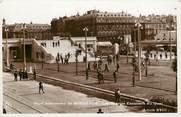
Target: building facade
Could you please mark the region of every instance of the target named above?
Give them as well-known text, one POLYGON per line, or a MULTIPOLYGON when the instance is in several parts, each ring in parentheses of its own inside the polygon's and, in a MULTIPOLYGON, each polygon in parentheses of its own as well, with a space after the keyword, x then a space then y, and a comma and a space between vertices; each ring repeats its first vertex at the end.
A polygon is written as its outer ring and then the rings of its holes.
POLYGON ((54 18, 51 22, 51 31, 58 35, 62 36, 62 34, 67 35, 76 36, 80 37, 81 36, 85 36, 83 29, 86 26, 89 30, 87 34, 89 35, 87 36, 96 36, 98 41, 110 41, 113 43, 118 42, 116 43, 120 43, 122 38, 123 39, 124 39, 124 35, 128 35, 130 34, 132 38, 132 41, 137 38, 137 29, 135 28, 135 24, 139 19, 139 21, 142 25, 141 34, 141 40, 154 40, 154 36, 163 31, 163 30, 167 30, 168 28, 172 27, 172 31, 176 29, 176 16, 166 15, 157 15, 153 14, 146 16, 142 16, 136 17, 122 11, 123 12, 116 12, 118 13, 110 12, 101 12, 97 10, 91 10, 84 13, 86 14, 80 15, 78 14, 73 16, 60 18, 55 20, 54 18))
POLYGON ((106 12, 102 12, 95 10, 90 10, 92 11, 87 11, 87 13, 81 16, 78 14, 74 16, 69 17, 59 18, 59 21, 55 20, 52 20, 51 24, 52 24, 51 30, 52 32, 57 31, 57 34, 62 32, 66 32, 68 34, 72 36, 85 36, 83 29, 85 27, 89 28, 88 29, 88 31, 87 35, 90 36, 96 36, 99 42, 100 41, 107 41, 116 42, 118 37, 122 37, 126 34, 131 34, 132 32, 132 28, 134 28, 136 17, 132 16, 129 14, 124 12, 114 13, 106 12), (63 27, 61 26, 65 27, 60 30, 57 30, 58 28, 56 27, 63 27), (62 22, 60 23, 55 23, 57 22, 62 22), (57 26, 56 26, 53 24, 57 24, 57 26))
POLYGON ((33 24, 32 22, 29 24, 25 23, 27 24, 21 23, 9 24, 7 25, 5 21, 5 19, 3 19, 3 38, 24 38, 25 35, 25 38, 36 38, 38 40, 51 39, 51 30, 50 32, 51 26, 48 24, 33 24), (7 34, 6 36, 5 27, 8 29, 7 34), (24 25, 26 25, 26 27, 24 30, 24 25), (24 36, 24 32, 25 30, 25 34, 24 36))

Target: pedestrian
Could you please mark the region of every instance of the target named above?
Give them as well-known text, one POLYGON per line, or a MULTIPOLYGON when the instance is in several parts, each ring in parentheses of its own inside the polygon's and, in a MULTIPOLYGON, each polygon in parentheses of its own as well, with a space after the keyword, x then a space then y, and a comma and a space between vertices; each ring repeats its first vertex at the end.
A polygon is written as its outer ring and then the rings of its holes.
POLYGON ((119 103, 120 97, 120 89, 119 88, 115 90, 115 103, 119 103))
POLYGON ((117 63, 116 69, 117 73, 119 69, 119 63, 117 63))
POLYGON ((19 72, 20 82, 23 78, 23 73, 21 68, 19 72))
POLYGON ((5 108, 3 108, 3 114, 6 114, 7 113, 5 108))
POLYGON ((60 46, 60 42, 58 40, 58 46, 60 46))
POLYGON ((96 60, 93 65, 94 70, 96 70, 97 69, 97 65, 96 60))
POLYGON ((13 70, 13 64, 11 62, 10 67, 10 69, 13 70))
POLYGON ((70 54, 69 52, 67 55, 68 59, 69 59, 71 55, 70 54))
POLYGON ((99 71, 97 71, 97 76, 99 85, 101 82, 101 75, 99 71))
POLYGON ((162 59, 162 52, 160 55, 160 59, 162 59))
POLYGON ((116 83, 117 82, 116 71, 113 72, 114 83, 116 83))
POLYGON ((86 61, 86 57, 84 55, 83 60, 84 64, 86 61))
POLYGON ((108 64, 105 64, 105 70, 103 70, 109 72, 108 64))
POLYGON ((102 109, 99 108, 97 113, 104 113, 102 110, 102 109))
POLYGON ((26 70, 24 70, 23 75, 24 79, 28 79, 28 74, 26 70))
POLYGON ((88 70, 90 71, 91 70, 90 63, 89 61, 88 63, 88 70))
POLYGON ((54 41, 53 43, 53 48, 54 46, 54 41))
POLYGON ((165 52, 165 56, 166 60, 168 56, 167 53, 168 52, 165 52))
POLYGON ((41 80, 39 83, 39 94, 40 94, 42 90, 43 94, 44 92, 45 94, 43 86, 43 82, 41 80))
POLYGON ((14 73, 14 80, 17 81, 17 75, 18 75, 16 70, 14 73))

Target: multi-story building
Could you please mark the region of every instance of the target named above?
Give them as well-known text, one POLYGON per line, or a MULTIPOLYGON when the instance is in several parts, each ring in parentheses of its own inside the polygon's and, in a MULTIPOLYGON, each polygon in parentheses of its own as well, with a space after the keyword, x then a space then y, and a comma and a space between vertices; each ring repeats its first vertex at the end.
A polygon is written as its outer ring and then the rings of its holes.
POLYGON ((176 18, 175 16, 167 15, 157 15, 153 14, 146 16, 135 17, 127 13, 123 12, 114 13, 112 12, 102 12, 95 10, 91 10, 86 13, 80 16, 79 14, 75 15, 76 16, 65 17, 57 19, 53 19, 51 23, 51 31, 56 35, 63 36, 61 35, 81 36, 85 36, 83 29, 86 26, 89 30, 87 33, 88 36, 96 36, 98 41, 111 41, 112 43, 117 42, 119 43, 121 39, 124 39, 124 35, 131 35, 132 41, 137 37, 137 28, 135 28, 135 22, 139 20, 139 21, 142 25, 141 34, 141 40, 154 40, 154 37, 161 32, 168 29, 168 28, 173 27, 172 30, 176 29, 176 18))
POLYGON ((55 20, 52 20, 51 24, 53 24, 52 27, 51 28, 52 32, 57 30, 56 34, 61 34, 61 32, 65 32, 71 35, 72 36, 83 36, 85 35, 83 29, 85 27, 87 27, 89 31, 88 31, 87 35, 90 36, 96 36, 99 42, 100 41, 107 41, 116 42, 118 37, 122 37, 126 34, 131 34, 135 23, 136 17, 130 15, 130 14, 123 12, 116 13, 106 12, 102 12, 95 10, 90 10, 92 11, 87 11, 87 13, 81 16, 78 14, 74 16, 69 17, 59 18, 59 21, 55 20), (59 31, 57 27, 60 27, 63 25, 64 28, 60 30, 59 31), (62 23, 57 23, 57 22, 61 22, 62 23), (53 25, 56 24, 57 24, 57 26, 53 25))
MULTIPOLYGON (((48 24, 35 24, 31 22, 30 24, 24 24, 26 25, 25 32, 25 38, 36 38, 37 40, 50 39, 51 39, 51 31, 50 33, 51 26, 48 24)), ((24 38, 24 32, 23 34, 24 29, 23 28, 24 23, 20 23, 10 24, 6 25, 5 19, 3 19, 3 38, 7 38, 6 35, 5 31, 5 27, 8 28, 8 38, 24 38)))

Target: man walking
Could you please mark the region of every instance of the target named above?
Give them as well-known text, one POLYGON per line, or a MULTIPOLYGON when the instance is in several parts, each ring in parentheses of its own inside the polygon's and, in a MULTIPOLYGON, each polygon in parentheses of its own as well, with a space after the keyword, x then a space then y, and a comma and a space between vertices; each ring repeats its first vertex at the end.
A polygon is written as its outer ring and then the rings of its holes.
POLYGON ((23 77, 23 73, 21 68, 19 72, 20 81, 21 81, 23 77))
POLYGON ((115 103, 119 103, 120 95, 120 89, 119 88, 115 90, 115 103))
POLYGON ((44 93, 45 93, 43 88, 43 84, 41 80, 39 83, 39 93, 40 95, 41 91, 44 93))
POLYGON ((17 76, 18 74, 16 70, 14 73, 14 80, 17 81, 17 76))

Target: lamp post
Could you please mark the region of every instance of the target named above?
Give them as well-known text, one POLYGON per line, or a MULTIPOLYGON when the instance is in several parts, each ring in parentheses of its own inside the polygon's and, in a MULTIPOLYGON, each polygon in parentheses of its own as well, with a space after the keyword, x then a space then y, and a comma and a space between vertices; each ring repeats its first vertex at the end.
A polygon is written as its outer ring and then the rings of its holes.
POLYGON ((86 75, 86 79, 88 79, 88 75, 87 64, 87 34, 88 28, 86 26, 85 28, 83 28, 84 33, 85 31, 85 65, 86 75))
POLYGON ((76 65, 76 75, 78 75, 78 60, 79 50, 76 50, 75 56, 76 58, 75 57, 76 65))
POLYGON ((138 79, 141 80, 141 41, 140 43, 141 40, 140 29, 142 26, 139 21, 136 23, 138 34, 138 79))
POLYGON ((44 57, 44 53, 42 51, 41 53, 42 65, 42 70, 43 68, 44 57))
POLYGON ((135 54, 134 54, 132 59, 133 71, 132 82, 132 86, 135 87, 135 73, 136 65, 136 61, 135 54))
POLYGON ((146 63, 145 75, 147 78, 148 70, 148 62, 149 58, 149 54, 148 50, 145 54, 145 65, 146 63))
POLYGON ((25 42, 25 37, 26 39, 25 35, 26 25, 24 22, 23 27, 23 38, 24 36, 23 41, 23 61, 24 59, 23 69, 26 70, 26 55, 25 42))
POLYGON ((8 42, 8 33, 9 29, 6 27, 5 26, 6 38, 6 45, 5 49, 6 61, 6 66, 9 67, 9 55, 8 42))
POLYGON ((129 43, 126 44, 127 54, 126 53, 127 57, 127 65, 128 63, 128 58, 129 46, 128 48, 129 43))
POLYGON ((171 30, 169 31, 169 35, 170 47, 170 63, 172 60, 172 43, 171 34, 171 30))

